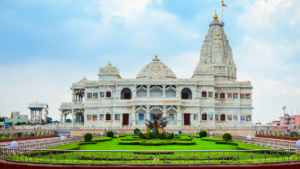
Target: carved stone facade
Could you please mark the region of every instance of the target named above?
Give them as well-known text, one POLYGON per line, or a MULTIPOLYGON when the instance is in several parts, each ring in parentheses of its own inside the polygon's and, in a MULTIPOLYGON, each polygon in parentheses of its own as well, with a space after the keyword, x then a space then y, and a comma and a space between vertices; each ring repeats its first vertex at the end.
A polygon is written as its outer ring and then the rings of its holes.
POLYGON ((62 116, 61 121, 66 121, 62 118, 67 114, 70 113, 77 124, 84 121, 84 125, 92 125, 97 126, 121 128, 130 126, 140 128, 145 128, 146 119, 151 119, 152 115, 157 115, 161 117, 169 117, 169 124, 167 128, 193 128, 198 127, 235 126, 252 126, 252 86, 250 81, 244 82, 236 81, 236 66, 233 59, 232 50, 224 30, 224 23, 215 19, 210 23, 208 33, 205 38, 200 54, 200 59, 191 79, 178 79, 173 71, 156 57, 138 73, 136 79, 122 79, 117 68, 110 63, 99 70, 98 80, 88 80, 85 78, 76 83, 72 83, 73 99, 73 103, 63 103, 61 106, 62 116))

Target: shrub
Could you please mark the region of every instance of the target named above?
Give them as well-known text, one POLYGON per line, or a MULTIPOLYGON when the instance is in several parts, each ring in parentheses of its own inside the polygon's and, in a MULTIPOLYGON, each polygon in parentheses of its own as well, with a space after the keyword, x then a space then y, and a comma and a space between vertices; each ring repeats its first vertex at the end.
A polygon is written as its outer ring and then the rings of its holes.
POLYGON ((166 138, 169 139, 174 139, 174 133, 169 133, 166 138))
POLYGON ((142 139, 146 139, 146 135, 144 133, 140 132, 139 134, 139 138, 142 139))
POLYGON ((207 132, 205 130, 201 130, 199 134, 200 138, 205 137, 207 137, 207 132))
POLYGON ((139 136, 132 136, 132 138, 139 138, 139 136))
POLYGON ((155 134, 155 138, 159 138, 158 137, 160 134, 158 130, 159 129, 155 129, 154 136, 155 134))
POLYGON ((166 137, 167 137, 165 133, 161 133, 158 137, 158 139, 166 139, 166 137))
POLYGON ((134 131, 134 135, 139 135, 140 131, 137 127, 134 131))
POLYGON ((155 133, 150 132, 147 136, 147 139, 155 139, 156 138, 154 134, 155 133))
POLYGON ((290 135, 290 137, 298 137, 298 133, 296 132, 291 132, 290 135))
POLYGON ((92 140, 93 136, 91 133, 86 133, 84 136, 85 143, 86 142, 90 142, 92 140))
POLYGON ((237 143, 229 142, 221 141, 217 141, 216 144, 224 144, 238 146, 240 144, 237 143))
POLYGON ((232 139, 232 135, 229 133, 224 133, 223 136, 223 140, 226 141, 231 141, 232 139))
POLYGON ((108 131, 107 133, 107 137, 109 137, 113 138, 114 134, 114 132, 112 131, 108 131))

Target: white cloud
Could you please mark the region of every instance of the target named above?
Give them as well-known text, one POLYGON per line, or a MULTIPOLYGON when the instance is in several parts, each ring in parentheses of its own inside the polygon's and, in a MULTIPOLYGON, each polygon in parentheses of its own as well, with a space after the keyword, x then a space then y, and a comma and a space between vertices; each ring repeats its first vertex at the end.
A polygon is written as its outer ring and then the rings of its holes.
POLYGON ((29 103, 35 102, 46 103, 49 105, 49 116, 56 120, 60 120, 60 113, 58 109, 62 102, 70 102, 72 95, 70 88, 73 82, 79 81, 85 74, 88 78, 92 78, 97 73, 90 73, 77 67, 68 66, 68 63, 56 62, 48 60, 40 60, 38 61, 34 61, 29 64, 17 64, 6 66, 0 66, 0 72, 6 72, 0 74, 0 89, 6 89, 1 91, 2 95, 6 97, 0 97, 1 104, 6 106, 1 106, 0 116, 9 116, 10 112, 15 111, 20 111, 21 114, 27 114, 30 119, 30 110, 27 108, 29 103))
POLYGON ((121 0, 108 0, 110 1, 104 0, 99 0, 95 2, 100 5, 99 9, 103 14, 103 21, 104 23, 108 23, 113 19, 120 22, 131 22, 138 18, 143 12, 146 7, 151 1, 149 0, 125 0, 127 1, 121 0))

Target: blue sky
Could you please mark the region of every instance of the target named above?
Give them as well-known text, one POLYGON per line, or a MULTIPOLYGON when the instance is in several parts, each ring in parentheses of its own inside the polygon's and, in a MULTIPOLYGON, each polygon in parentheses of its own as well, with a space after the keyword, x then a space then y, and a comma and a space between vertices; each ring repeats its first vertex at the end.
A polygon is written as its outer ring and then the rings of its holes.
MULTIPOLYGON (((89 80, 96 80, 99 68, 104 66, 110 61, 114 66, 118 67, 123 78, 135 78, 136 74, 152 59, 155 54, 174 71, 178 78, 190 78, 199 58, 199 52, 211 21, 216 10, 221 20, 221 0, 215 0, 116 0, 93 0, 89 1, 61 0, 42 1, 32 0, 1 0, 0 5, 0 86, 2 90, 0 116, 8 116, 11 111, 20 111, 24 114, 29 114, 28 103, 37 101, 49 104, 50 115, 55 119, 59 119, 59 113, 58 109, 61 102, 71 102, 71 84, 86 76, 89 80)), ((224 0, 227 6, 224 10, 225 31, 229 40, 237 67, 239 80, 250 80, 254 87, 253 93, 254 121, 259 120, 265 122, 278 119, 282 112, 282 106, 287 105, 290 113, 292 107, 295 114, 300 102, 300 71, 299 66, 300 40, 300 1, 294 0, 224 0)))

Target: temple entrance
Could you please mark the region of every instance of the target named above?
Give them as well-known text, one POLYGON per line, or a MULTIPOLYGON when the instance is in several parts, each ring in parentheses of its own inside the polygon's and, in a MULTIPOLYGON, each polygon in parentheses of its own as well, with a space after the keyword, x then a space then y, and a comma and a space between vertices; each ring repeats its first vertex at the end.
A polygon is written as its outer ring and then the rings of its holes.
POLYGON ((190 125, 190 114, 189 113, 185 113, 184 116, 184 125, 190 125))
POLYGON ((123 125, 128 125, 129 123, 129 114, 123 114, 123 125))

